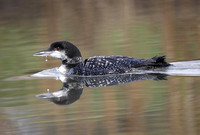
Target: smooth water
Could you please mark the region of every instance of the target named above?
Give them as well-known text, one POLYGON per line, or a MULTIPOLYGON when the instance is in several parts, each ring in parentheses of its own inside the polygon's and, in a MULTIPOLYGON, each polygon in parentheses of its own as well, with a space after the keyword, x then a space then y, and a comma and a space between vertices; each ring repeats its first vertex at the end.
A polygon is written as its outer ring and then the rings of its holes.
POLYGON ((0 134, 20 134, 47 135, 51 134, 88 135, 92 134, 99 135, 142 135, 146 134, 155 135, 165 134, 166 135, 198 135, 200 132, 200 89, 199 61, 192 61, 200 59, 200 38, 199 1, 195 0, 187 1, 143 1, 139 0, 111 1, 104 0, 100 1, 94 1, 86 0, 80 1, 76 0, 72 1, 36 1, 32 0, 26 1, 25 0, 17 1, 12 0, 4 1, 0 0, 0 5, 0 119, 0 134), (66 40, 75 44, 81 51, 83 57, 87 58, 91 56, 106 55, 117 55, 130 56, 138 58, 147 58, 162 55, 166 55, 168 62, 177 62, 175 67, 171 67, 166 71, 153 71, 144 74, 120 76, 109 76, 106 78, 90 78, 86 80, 69 78, 61 76, 52 72, 46 76, 32 77, 32 75, 46 69, 50 69, 60 66, 60 61, 56 59, 48 57, 48 62, 46 57, 33 57, 32 54, 38 51, 48 48, 50 43, 62 40, 66 40), (152 72, 167 73, 166 76, 152 75, 152 72), (105 83, 114 84, 121 81, 122 85, 114 85, 105 87, 105 83), (52 101, 66 102, 63 106, 52 101), (100 81, 103 87, 98 87, 96 81, 100 81))

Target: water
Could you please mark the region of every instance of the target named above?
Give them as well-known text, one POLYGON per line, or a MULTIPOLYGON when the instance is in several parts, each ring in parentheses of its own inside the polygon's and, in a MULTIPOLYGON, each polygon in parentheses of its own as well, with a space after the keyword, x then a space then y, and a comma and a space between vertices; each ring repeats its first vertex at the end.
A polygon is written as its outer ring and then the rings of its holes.
MULTIPOLYGON (((137 0, 117 1, 59 1, 28 1, 11 1, 0 1, 0 78, 0 134, 34 134, 38 135, 49 134, 71 134, 75 135, 94 134, 118 134, 122 135, 139 134, 154 134, 197 135, 200 131, 200 91, 200 78, 198 74, 198 62, 188 63, 184 63, 186 61, 197 60, 200 58, 199 49, 200 48, 199 41, 199 1, 195 0, 187 1, 168 1, 146 2, 137 0), (75 44, 81 51, 84 58, 101 55, 117 55, 130 56, 140 58, 147 58, 160 55, 166 55, 168 62, 181 62, 190 67, 183 69, 172 68, 170 72, 172 75, 164 77, 168 80, 151 80, 135 81, 119 85, 104 87, 87 87, 81 84, 78 92, 77 100, 68 105, 58 105, 51 101, 38 98, 36 95, 47 93, 49 88, 49 94, 61 89, 65 86, 62 82, 67 79, 64 77, 56 76, 53 74, 41 77, 31 77, 29 76, 43 70, 58 67, 60 64, 59 60, 49 57, 46 63, 43 57, 33 57, 32 54, 38 51, 48 48, 50 43, 61 40, 66 40, 75 44), (184 69, 196 69, 189 71, 184 69)), ((66 93, 58 93, 57 95, 68 94, 66 93)), ((59 100, 62 100, 61 95, 59 100)))
POLYGON ((48 61, 47 56, 46 57, 45 61, 47 62, 48 61))

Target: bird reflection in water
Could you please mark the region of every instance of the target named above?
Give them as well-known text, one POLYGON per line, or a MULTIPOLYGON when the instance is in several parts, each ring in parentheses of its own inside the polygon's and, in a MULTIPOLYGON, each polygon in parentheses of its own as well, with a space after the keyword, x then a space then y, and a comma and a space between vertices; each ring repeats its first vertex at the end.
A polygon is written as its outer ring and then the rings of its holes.
POLYGON ((36 95, 37 98, 43 99, 54 103, 60 105, 68 105, 73 103, 79 99, 82 93, 84 86, 89 87, 102 87, 118 85, 132 82, 136 81, 145 80, 156 80, 154 81, 162 80, 166 80, 166 76, 168 75, 162 74, 154 74, 150 73, 152 74, 129 74, 113 75, 105 76, 89 77, 85 77, 67 76, 63 76, 59 78, 62 82, 63 84, 62 88, 56 91, 51 93, 47 93, 36 95))
POLYGON ((47 93, 36 95, 37 99, 38 98, 44 99, 48 101, 53 102, 56 104, 61 105, 67 105, 72 103, 78 100, 80 97, 82 93, 84 85, 80 82, 72 79, 71 78, 67 78, 65 83, 64 81, 63 84, 62 88, 56 91, 51 93, 47 93))

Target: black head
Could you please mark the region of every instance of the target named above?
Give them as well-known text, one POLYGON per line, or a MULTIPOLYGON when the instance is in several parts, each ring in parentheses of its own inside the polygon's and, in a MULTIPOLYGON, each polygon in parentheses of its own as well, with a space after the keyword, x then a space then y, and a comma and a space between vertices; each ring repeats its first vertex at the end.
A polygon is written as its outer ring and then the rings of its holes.
POLYGON ((63 61, 65 61, 69 64, 75 64, 81 62, 82 57, 80 52, 78 48, 76 46, 69 42, 63 41, 60 41, 52 43, 48 49, 46 50, 41 51, 33 54, 35 56, 49 56, 57 58, 63 61))

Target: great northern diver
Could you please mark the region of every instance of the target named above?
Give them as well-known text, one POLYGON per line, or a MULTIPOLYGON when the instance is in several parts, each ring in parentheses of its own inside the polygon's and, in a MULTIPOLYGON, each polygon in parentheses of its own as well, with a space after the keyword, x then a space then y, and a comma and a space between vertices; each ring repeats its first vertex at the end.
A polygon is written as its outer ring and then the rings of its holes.
POLYGON ((165 56, 154 57, 149 59, 141 59, 124 56, 94 56, 84 60, 83 62, 81 54, 77 47, 71 43, 66 41, 59 41, 51 44, 50 46, 47 50, 43 50, 33 54, 33 56, 49 56, 57 58, 61 60, 62 62, 61 66, 59 67, 59 71, 64 74, 69 75, 77 75, 88 76, 99 75, 116 74, 120 74, 130 72, 134 70, 132 69, 147 69, 159 67, 167 67, 171 64, 165 62, 165 56))

